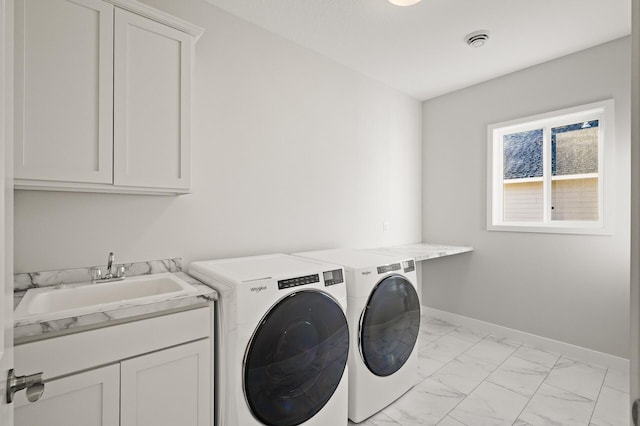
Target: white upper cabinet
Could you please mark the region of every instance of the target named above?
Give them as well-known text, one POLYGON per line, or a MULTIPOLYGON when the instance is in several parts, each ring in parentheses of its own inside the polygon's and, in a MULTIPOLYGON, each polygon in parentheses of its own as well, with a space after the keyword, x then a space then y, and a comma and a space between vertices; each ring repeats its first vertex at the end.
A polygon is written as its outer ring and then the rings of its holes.
POLYGON ((191 37, 182 32, 124 10, 116 9, 115 14, 114 71, 114 184, 119 185, 189 189, 190 179, 190 136, 189 132, 190 102, 190 73, 181 70, 188 70, 191 62, 191 37))
POLYGON ((15 64, 15 124, 15 178, 54 180, 74 182, 112 183, 113 89, 113 6, 98 0, 18 0, 15 4, 16 11, 15 64))
POLYGON ((190 102, 192 57, 195 41, 202 33, 202 29, 133 0, 16 0, 16 90, 15 94, 16 114, 15 187, 22 189, 64 190, 94 192, 186 193, 190 186, 190 102))

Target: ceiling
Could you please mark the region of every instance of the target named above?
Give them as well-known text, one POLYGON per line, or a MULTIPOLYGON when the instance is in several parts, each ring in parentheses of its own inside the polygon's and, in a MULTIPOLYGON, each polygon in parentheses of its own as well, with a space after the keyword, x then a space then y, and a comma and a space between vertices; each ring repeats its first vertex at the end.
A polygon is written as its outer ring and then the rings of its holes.
POLYGON ((621 37, 631 33, 631 0, 426 0, 409 7, 393 6, 386 0, 205 0, 222 9, 401 91, 419 100, 424 100, 621 37), (471 48, 464 43, 464 35, 481 29, 490 31, 490 41, 482 48, 471 48))

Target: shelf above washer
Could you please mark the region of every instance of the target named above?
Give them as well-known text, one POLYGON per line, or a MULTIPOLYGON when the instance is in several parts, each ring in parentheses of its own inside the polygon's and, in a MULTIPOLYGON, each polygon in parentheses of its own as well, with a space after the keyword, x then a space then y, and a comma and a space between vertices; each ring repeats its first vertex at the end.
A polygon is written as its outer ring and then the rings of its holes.
POLYGON ((375 248, 370 250, 382 253, 387 253, 395 255, 403 255, 409 257, 413 257, 417 261, 423 261, 448 256, 471 252, 474 251, 474 247, 449 245, 430 243, 412 243, 400 245, 375 248))

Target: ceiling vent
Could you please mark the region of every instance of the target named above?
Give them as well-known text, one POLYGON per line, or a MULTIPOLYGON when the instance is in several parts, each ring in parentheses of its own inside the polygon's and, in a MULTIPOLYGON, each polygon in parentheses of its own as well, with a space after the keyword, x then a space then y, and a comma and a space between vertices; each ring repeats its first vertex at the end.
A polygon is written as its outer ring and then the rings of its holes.
POLYGON ((465 41, 470 47, 477 48, 484 46, 488 42, 489 38, 489 32, 485 30, 479 30, 471 33, 465 36, 465 41))
POLYGON ((422 0, 387 0, 392 4, 398 6, 410 6, 415 4, 421 1, 422 0))

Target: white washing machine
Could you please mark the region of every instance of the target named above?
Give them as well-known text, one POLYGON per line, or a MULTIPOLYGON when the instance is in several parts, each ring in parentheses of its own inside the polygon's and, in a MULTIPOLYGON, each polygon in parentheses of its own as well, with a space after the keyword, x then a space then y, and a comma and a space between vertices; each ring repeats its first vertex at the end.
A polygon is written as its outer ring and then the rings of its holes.
POLYGON ((346 275, 347 293, 347 316, 349 323, 351 345, 348 364, 349 372, 349 418, 354 422, 360 422, 386 407, 418 383, 417 344, 420 322, 420 305, 417 292, 415 260, 363 250, 335 249, 295 254, 303 257, 324 261, 344 266, 346 275))
POLYGON ((303 425, 307 426, 348 425, 347 363, 349 343, 348 323, 346 317, 346 289, 343 267, 283 254, 261 256, 196 262, 189 265, 189 274, 217 290, 219 295, 216 330, 216 412, 217 424, 221 426, 250 426, 254 425, 287 426, 303 425))

